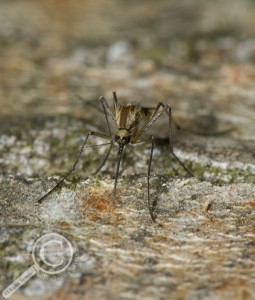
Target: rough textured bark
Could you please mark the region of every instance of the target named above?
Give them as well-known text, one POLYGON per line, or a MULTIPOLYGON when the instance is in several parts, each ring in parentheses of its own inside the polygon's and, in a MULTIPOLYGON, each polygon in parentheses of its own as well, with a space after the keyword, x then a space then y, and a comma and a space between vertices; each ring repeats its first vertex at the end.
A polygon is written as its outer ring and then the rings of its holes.
MULTIPOLYGON (((0 287, 1 291, 33 264, 32 249, 37 240, 46 233, 56 232, 67 238, 76 250, 70 268, 60 274, 48 275, 40 271, 13 295, 11 299, 138 299, 222 299, 246 300, 255 299, 255 155, 254 137, 255 127, 254 53, 255 3, 250 1, 226 0, 216 3, 209 1, 121 1, 43 1, 27 1, 0 2, 0 54, 1 77, 0 86, 0 269, 0 287), (159 120, 151 132, 157 139, 152 163, 151 196, 156 203, 157 223, 151 220, 146 202, 146 177, 150 147, 148 143, 138 145, 125 153, 115 203, 111 199, 118 148, 114 148, 101 173, 92 175, 108 150, 109 145, 87 148, 74 174, 69 177, 63 186, 39 205, 37 201, 71 166, 86 133, 91 130, 106 132, 106 124, 97 99, 103 94, 111 102, 113 89, 118 92, 118 97, 150 107, 162 102, 171 106, 174 119, 183 129, 174 129, 174 152, 194 174, 196 178, 190 178, 169 153, 167 137, 167 115, 159 120)), ((90 144, 100 144, 105 141, 95 138, 90 144)))

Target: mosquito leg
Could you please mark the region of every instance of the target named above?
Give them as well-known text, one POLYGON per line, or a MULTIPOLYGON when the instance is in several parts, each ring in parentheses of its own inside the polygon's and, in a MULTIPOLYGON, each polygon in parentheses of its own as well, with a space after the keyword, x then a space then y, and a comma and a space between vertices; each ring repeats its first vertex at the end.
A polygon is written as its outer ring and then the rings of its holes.
POLYGON ((117 124, 113 113, 108 104, 106 100, 102 95, 99 99, 100 99, 101 103, 102 106, 104 110, 106 115, 111 117, 112 120, 117 127, 117 124))
MULTIPOLYGON (((113 194, 113 198, 117 197, 116 196, 116 191, 119 173, 120 167, 121 162, 123 154, 123 145, 119 145, 119 154, 116 171, 114 185, 113 194)), ((110 115, 111 118, 117 127, 117 123, 113 113, 110 108, 107 102, 104 97, 100 97, 100 100, 105 112, 105 116, 107 120, 108 120, 108 117, 106 116, 110 115)), ((115 112, 118 105, 118 100, 116 92, 114 91, 113 93, 114 105, 115 112)), ((112 146, 112 144, 107 154, 101 167, 103 166, 103 165, 106 161, 110 153, 112 146)), ((107 121, 108 125, 108 128, 110 132, 110 129, 109 122, 107 121)))
POLYGON ((111 136, 111 131, 109 122, 108 115, 109 114, 113 117, 112 113, 108 105, 106 100, 102 97, 100 99, 101 105, 103 109, 107 125, 109 136, 111 136))
MULTIPOLYGON (((112 136, 111 130, 108 117, 107 110, 108 109, 110 109, 107 104, 106 100, 102 97, 100 99, 101 103, 104 113, 107 125, 109 136, 112 136)), ((113 143, 113 141, 111 141, 111 145, 108 150, 108 151, 104 159, 100 165, 97 169, 93 174, 94 175, 98 173, 102 168, 105 164, 109 156, 112 149, 113 143)))
POLYGON ((145 124, 136 134, 131 140, 131 143, 135 144, 140 142, 144 140, 142 138, 146 132, 157 120, 162 114, 164 111, 165 113, 165 105, 162 103, 158 103, 154 110, 153 111, 149 119, 145 124))
POLYGON ((113 95, 114 101, 114 105, 115 111, 118 105, 118 100, 116 92, 114 90, 113 95))
POLYGON ((173 140, 172 136, 173 138, 172 131, 172 115, 171 108, 170 106, 166 106, 166 110, 168 114, 169 118, 169 140, 170 150, 172 154, 173 152, 173 140))
POLYGON ((192 177, 194 177, 194 176, 191 171, 187 168, 175 154, 173 151, 173 147, 172 130, 172 120, 171 107, 167 105, 165 107, 167 114, 168 112, 169 120, 169 139, 170 149, 171 153, 178 162, 188 174, 192 177))
POLYGON ((111 138, 103 134, 95 132, 89 132, 84 140, 76 158, 76 159, 72 167, 62 178, 62 179, 57 182, 57 184, 44 195, 40 198, 39 198, 38 202, 40 203, 49 195, 58 187, 62 184, 67 177, 73 172, 74 172, 78 162, 84 149, 88 139, 91 135, 96 136, 110 140, 111 138))
POLYGON ((129 145, 126 145, 127 149, 135 156, 140 159, 141 159, 141 156, 140 156, 136 153, 135 152, 129 145))
POLYGON ((103 161, 97 169, 93 174, 94 175, 96 175, 102 168, 105 164, 109 156, 112 149, 113 143, 111 143, 110 146, 110 148, 109 148, 107 153, 103 161))
POLYGON ((153 206, 151 205, 150 194, 150 183, 151 165, 152 161, 153 153, 154 148, 155 140, 153 136, 151 136, 151 148, 149 162, 147 177, 147 195, 148 207, 151 218, 155 223, 156 219, 154 215, 153 206))
MULTIPOLYGON (((103 102, 107 101, 105 99, 101 99, 104 97, 101 97, 100 100, 103 111, 107 125, 109 136, 112 136, 109 121, 107 112, 106 108, 108 106, 103 103, 103 102)), ((111 145, 104 159, 100 165, 93 174, 94 175, 98 173, 102 168, 106 162, 108 158, 111 151, 112 147, 113 146, 111 145)), ((87 104, 90 105, 98 110, 98 107, 95 106, 94 102, 90 101, 85 101, 85 99, 81 96, 77 94, 77 96, 82 102, 87 104)), ((101 109, 100 112, 102 112, 101 109)), ((110 109, 109 106, 108 108, 110 109)), ((112 144, 112 140, 111 143, 112 144)))

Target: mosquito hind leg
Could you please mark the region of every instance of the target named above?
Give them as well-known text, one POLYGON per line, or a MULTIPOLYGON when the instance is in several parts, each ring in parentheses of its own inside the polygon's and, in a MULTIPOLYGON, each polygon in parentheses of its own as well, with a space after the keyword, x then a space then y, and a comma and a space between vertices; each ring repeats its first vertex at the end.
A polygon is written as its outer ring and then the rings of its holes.
POLYGON ((76 158, 76 159, 71 169, 58 181, 56 185, 52 188, 44 195, 38 199, 39 204, 40 203, 49 195, 58 188, 71 173, 75 171, 77 164, 86 145, 87 141, 90 136, 96 136, 110 140, 111 140, 111 138, 103 134, 95 132, 89 132, 84 140, 76 158))
POLYGON ((150 183, 151 165, 152 161, 153 153, 154 148, 155 140, 153 136, 151 136, 151 148, 149 162, 148 170, 147 175, 147 202, 150 215, 153 221, 156 222, 156 218, 154 214, 154 205, 151 204, 150 193, 150 183))
POLYGON ((165 105, 165 109, 168 114, 169 118, 169 137, 170 151, 171 153, 177 161, 188 174, 192 177, 194 177, 194 175, 192 173, 184 164, 176 155, 173 150, 173 146, 172 129, 172 123, 173 123, 171 111, 171 107, 167 105, 165 105))

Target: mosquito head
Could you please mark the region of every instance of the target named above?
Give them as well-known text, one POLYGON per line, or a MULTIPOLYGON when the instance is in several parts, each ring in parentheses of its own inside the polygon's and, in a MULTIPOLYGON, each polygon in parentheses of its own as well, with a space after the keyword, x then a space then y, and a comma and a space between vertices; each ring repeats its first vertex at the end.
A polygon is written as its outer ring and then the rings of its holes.
POLYGON ((121 137, 118 135, 115 136, 115 140, 118 144, 123 145, 125 145, 129 143, 130 141, 130 136, 127 136, 121 137))
POLYGON ((116 135, 115 136, 115 140, 118 144, 123 145, 125 145, 129 143, 130 141, 130 132, 126 129, 119 129, 116 135))

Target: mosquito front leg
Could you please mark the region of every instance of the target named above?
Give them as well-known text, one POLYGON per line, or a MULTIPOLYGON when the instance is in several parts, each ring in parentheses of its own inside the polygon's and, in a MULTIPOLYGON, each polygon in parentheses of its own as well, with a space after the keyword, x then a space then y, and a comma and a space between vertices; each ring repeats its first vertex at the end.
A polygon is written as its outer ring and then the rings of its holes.
POLYGON ((106 114, 110 116, 115 125, 117 126, 116 120, 111 109, 110 108, 106 100, 102 95, 100 98, 101 104, 106 114))
POLYGON ((114 106, 115 112, 118 106, 118 100, 116 92, 114 90, 113 95, 114 102, 114 106))
MULTIPOLYGON (((100 99, 101 105, 103 109, 105 117, 106 122, 107 124, 108 132, 109 136, 112 136, 111 130, 108 117, 109 111, 107 115, 107 110, 111 110, 110 109, 108 105, 106 100, 102 97, 100 99)), ((109 156, 112 149, 113 143, 113 141, 111 141, 111 144, 104 159, 100 165, 93 174, 94 175, 98 173, 102 168, 105 164, 109 156)), ((111 117, 113 118, 113 116, 111 113, 111 117)))
POLYGON ((109 137, 103 134, 96 132, 89 132, 84 140, 76 158, 76 159, 72 167, 62 178, 62 179, 57 182, 57 184, 44 195, 40 198, 39 198, 38 202, 40 203, 57 188, 61 185, 68 176, 73 172, 74 172, 78 162, 85 147, 88 139, 91 136, 97 136, 106 139, 111 140, 111 137, 109 137))

